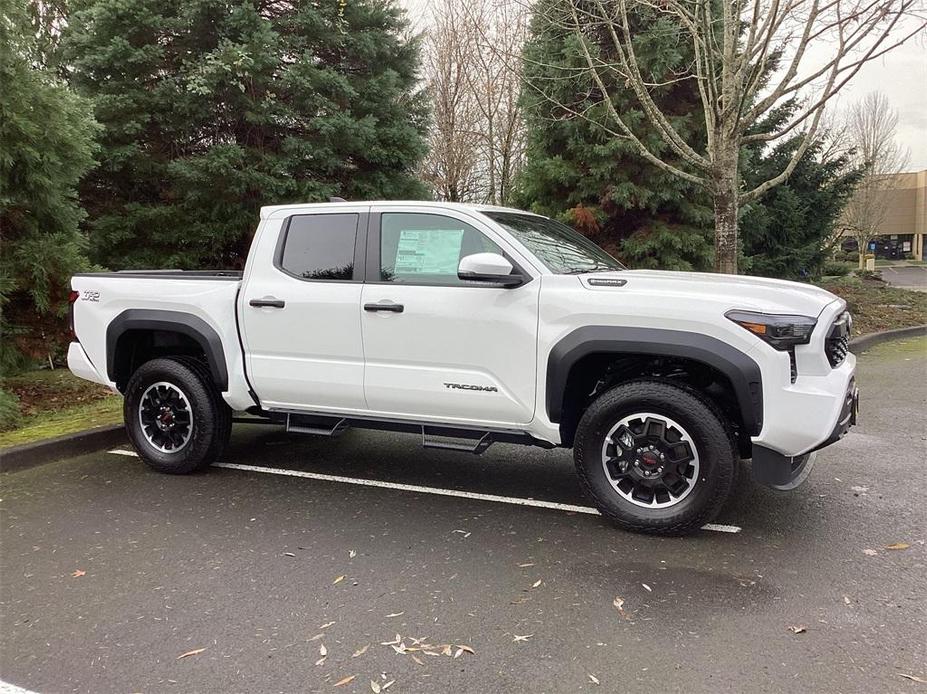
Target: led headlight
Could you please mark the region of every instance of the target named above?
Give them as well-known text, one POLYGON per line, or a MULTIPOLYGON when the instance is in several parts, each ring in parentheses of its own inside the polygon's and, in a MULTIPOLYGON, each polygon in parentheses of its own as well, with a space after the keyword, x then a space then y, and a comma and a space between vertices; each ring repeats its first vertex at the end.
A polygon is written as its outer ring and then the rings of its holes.
POLYGON ((766 314, 757 312, 733 310, 726 313, 726 317, 759 337, 778 350, 787 350, 796 345, 809 343, 813 331, 816 325, 816 319, 811 317, 796 315, 766 314))

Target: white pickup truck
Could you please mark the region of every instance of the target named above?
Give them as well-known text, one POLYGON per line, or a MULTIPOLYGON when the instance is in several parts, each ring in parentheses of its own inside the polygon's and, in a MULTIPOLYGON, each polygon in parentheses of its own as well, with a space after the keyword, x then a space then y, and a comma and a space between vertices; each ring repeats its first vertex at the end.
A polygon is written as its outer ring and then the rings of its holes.
POLYGON ((235 410, 281 423, 293 432, 335 436, 350 426, 418 433, 424 445, 480 453, 495 441, 572 448, 583 487, 604 515, 624 528, 657 533, 684 533, 711 521, 729 496, 740 459, 751 458, 755 479, 782 490, 796 487, 810 472, 815 451, 838 440, 856 420, 855 357, 847 350, 851 321, 844 301, 814 286, 777 280, 694 273, 629 270, 575 231, 548 218, 513 209, 425 202, 330 203, 265 207, 243 272, 135 271, 78 274, 72 279, 72 341, 67 360, 74 374, 125 394, 125 426, 138 453, 152 468, 169 473, 189 473, 213 462, 227 444, 235 410))

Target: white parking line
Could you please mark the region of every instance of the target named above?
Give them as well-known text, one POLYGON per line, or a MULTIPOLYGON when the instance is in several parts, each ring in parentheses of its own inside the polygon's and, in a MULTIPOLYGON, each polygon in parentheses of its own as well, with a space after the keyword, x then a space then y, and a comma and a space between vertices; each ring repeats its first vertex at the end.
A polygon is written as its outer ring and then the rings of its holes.
POLYGON ((25 689, 8 683, 0 680, 0 694, 36 694, 30 690, 25 689))
MULTIPOLYGON (((456 490, 333 475, 295 470, 230 463, 214 463, 213 467, 309 479, 362 486, 469 499, 523 506, 549 509, 594 515, 599 515, 598 509, 591 507, 547 501, 456 490)), ((731 525, 707 524, 701 529, 720 532, 737 533, 741 531, 740 527, 731 525)), ((120 455, 138 457, 134 451, 115 449, 109 453, 120 455)))

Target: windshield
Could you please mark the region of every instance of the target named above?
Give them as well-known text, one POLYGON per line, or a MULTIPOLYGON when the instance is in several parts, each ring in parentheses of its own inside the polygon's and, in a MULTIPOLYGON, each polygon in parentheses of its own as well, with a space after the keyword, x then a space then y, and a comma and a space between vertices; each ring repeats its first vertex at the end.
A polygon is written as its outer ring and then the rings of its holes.
POLYGON ((538 258, 548 269, 557 274, 574 274, 605 271, 624 270, 624 266, 582 235, 565 225, 548 218, 532 215, 506 212, 484 211, 485 215, 502 226, 538 258))

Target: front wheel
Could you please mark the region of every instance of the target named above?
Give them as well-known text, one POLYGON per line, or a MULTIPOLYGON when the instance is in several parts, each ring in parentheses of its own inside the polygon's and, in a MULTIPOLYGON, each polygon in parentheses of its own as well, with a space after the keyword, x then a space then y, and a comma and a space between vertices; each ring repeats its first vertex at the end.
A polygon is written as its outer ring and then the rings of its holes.
POLYGON ((682 534, 694 531, 717 516, 731 490, 737 461, 734 444, 723 417, 714 405, 691 390, 668 382, 643 380, 625 383, 608 390, 592 403, 581 418, 575 437, 574 456, 581 482, 601 513, 623 529, 658 534, 682 534))
POLYGON ((220 455, 229 439, 231 427, 231 412, 214 385, 205 365, 190 357, 157 358, 145 363, 133 374, 126 389, 124 403, 124 416, 126 428, 132 445, 147 465, 160 472, 175 474, 186 474, 207 466, 220 455))

